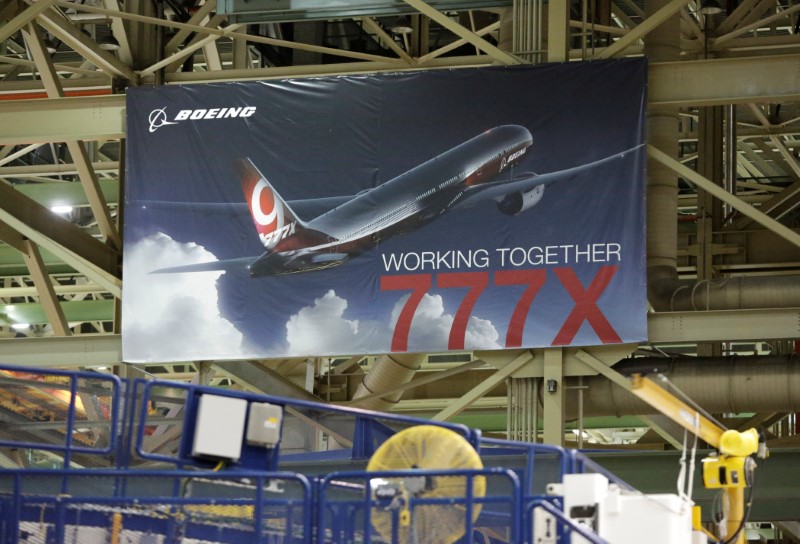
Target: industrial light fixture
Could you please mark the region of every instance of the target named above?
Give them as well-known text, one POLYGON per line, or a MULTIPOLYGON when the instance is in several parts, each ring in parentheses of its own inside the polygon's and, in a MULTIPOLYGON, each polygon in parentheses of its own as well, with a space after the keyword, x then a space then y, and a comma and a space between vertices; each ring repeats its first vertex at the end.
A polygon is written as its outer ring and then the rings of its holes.
POLYGON ((703 0, 700 5, 699 12, 705 15, 715 15, 721 13, 723 10, 718 0, 703 0))
POLYGON ((411 27, 410 20, 407 16, 400 16, 390 28, 390 30, 393 34, 404 35, 409 34, 413 32, 413 28, 411 27))
POLYGON ((120 49, 120 45, 117 39, 111 34, 106 34, 98 39, 97 42, 100 49, 107 51, 115 51, 120 49))
POLYGON ((68 214, 72 212, 73 211, 73 207, 68 205, 55 205, 50 208, 53 213, 60 214, 68 214))

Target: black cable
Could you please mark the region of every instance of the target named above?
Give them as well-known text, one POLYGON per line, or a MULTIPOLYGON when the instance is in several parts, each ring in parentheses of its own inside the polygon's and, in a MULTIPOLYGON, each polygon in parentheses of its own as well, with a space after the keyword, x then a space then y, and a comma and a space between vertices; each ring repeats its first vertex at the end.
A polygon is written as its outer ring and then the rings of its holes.
POLYGON ((722 544, 731 544, 737 539, 739 535, 745 527, 747 521, 749 517, 752 506, 752 502, 753 498, 755 481, 753 477, 751 485, 749 489, 748 497, 743 517, 739 526, 734 534, 728 539, 722 542, 722 544))

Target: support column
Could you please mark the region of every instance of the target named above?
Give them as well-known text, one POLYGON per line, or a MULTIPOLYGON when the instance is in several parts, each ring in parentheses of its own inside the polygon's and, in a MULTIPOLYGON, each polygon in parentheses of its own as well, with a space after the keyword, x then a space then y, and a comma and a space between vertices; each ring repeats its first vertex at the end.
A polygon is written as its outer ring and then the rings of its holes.
POLYGON ((552 348, 544 350, 544 371, 542 399, 543 409, 543 444, 563 445, 565 428, 564 419, 564 385, 563 362, 563 353, 561 348, 552 348))
POLYGON ((548 62, 562 62, 568 60, 569 52, 569 12, 570 2, 558 1, 550 1, 548 4, 548 19, 547 58, 548 62))

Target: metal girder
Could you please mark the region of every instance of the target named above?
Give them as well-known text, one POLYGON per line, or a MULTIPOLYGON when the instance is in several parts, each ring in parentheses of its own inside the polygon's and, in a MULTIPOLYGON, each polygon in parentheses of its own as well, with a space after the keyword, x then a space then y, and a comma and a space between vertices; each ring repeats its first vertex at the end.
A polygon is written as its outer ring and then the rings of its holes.
POLYGON ((783 102, 800 100, 800 70, 796 69, 800 61, 800 54, 701 60, 681 62, 652 63, 649 67, 648 105, 702 106, 756 102, 783 102))
POLYGON ((70 336, 71 332, 63 309, 60 305, 53 287, 52 280, 48 275, 38 247, 29 240, 25 240, 26 251, 23 255, 37 291, 41 305, 56 335, 61 336, 70 336))
MULTIPOLYGON (((43 206, 50 208, 59 205, 77 207, 84 207, 89 205, 85 192, 80 184, 75 182, 51 182, 53 183, 20 184, 14 185, 15 189, 43 206)), ((98 184, 107 203, 115 206, 119 200, 119 179, 101 179, 98 184)), ((0 177, 5 177, 3 173, 4 169, 0 166, 0 177)))
POLYGON ((569 60, 569 25, 570 5, 566 2, 549 2, 547 7, 548 27, 547 60, 550 62, 563 62, 569 60))
POLYGON ((759 20, 747 25, 739 27, 728 33, 713 39, 711 41, 713 45, 718 45, 736 37, 754 30, 768 26, 772 23, 786 18, 790 15, 799 11, 800 11, 800 4, 782 10, 775 14, 759 20))
MULTIPOLYGON (((99 187, 97 176, 91 165, 84 143, 80 140, 67 140, 66 144, 79 176, 80 180, 101 233, 114 248, 121 248, 121 240, 99 187)), ((50 57, 46 51, 44 42, 39 29, 35 24, 29 24, 23 32, 26 43, 32 55, 46 90, 50 98, 64 98, 64 91, 50 57)))
MULTIPOLYGON (((40 176, 74 175, 78 173, 76 165, 71 163, 61 164, 30 165, 20 166, 0 166, 0 177, 6 177, 27 176, 31 175, 40 176)), ((91 163, 91 167, 97 173, 115 173, 119 171, 120 164, 119 161, 101 161, 91 163)), ((50 192, 56 187, 66 185, 62 182, 55 182, 48 184, 37 184, 37 186, 46 188, 43 192, 50 192)), ((30 188, 26 185, 17 188, 23 192, 30 188)), ((32 146, 27 146, 26 149, 32 147, 39 147, 35 144, 32 146)), ((75 184, 73 188, 80 189, 79 185, 75 184)), ((118 185, 118 181, 115 180, 112 182, 118 185)), ((107 182, 111 180, 100 180, 107 182)))
POLYGON ((199 83, 215 81, 252 80, 275 79, 291 77, 311 77, 329 75, 343 75, 416 70, 423 68, 441 68, 476 67, 489 65, 493 63, 493 59, 487 55, 474 55, 463 57, 433 58, 429 56, 425 57, 424 64, 418 59, 418 65, 409 65, 400 59, 385 58, 378 62, 356 62, 319 65, 305 65, 281 67, 268 67, 257 69, 224 70, 218 73, 197 71, 193 72, 185 72, 167 73, 165 77, 166 83, 199 83))
POLYGON ((90 140, 106 140, 123 138, 125 134, 125 95, 109 95, 92 97, 73 97, 53 99, 13 100, 0 100, 0 117, 3 121, 0 125, 0 144, 22 144, 66 141, 71 139, 90 140))
POLYGON ((108 366, 118 364, 122 361, 121 346, 121 340, 119 335, 77 335, 68 337, 18 338, 0 340, 0 350, 2 362, 6 364, 28 367, 62 367, 66 368, 108 366))
POLYGON ((113 77, 118 77, 134 83, 138 83, 138 76, 131 67, 122 62, 112 54, 103 50, 88 36, 55 11, 44 11, 37 16, 39 24, 85 58, 93 63, 101 70, 113 77))
POLYGON ((688 0, 671 0, 625 35, 596 55, 593 58, 601 59, 610 58, 622 52, 641 38, 675 14, 688 3, 688 0))
POLYGON ((54 214, 47 209, 5 184, 0 184, 0 220, 21 234, 105 288, 117 297, 121 297, 121 282, 118 269, 119 253, 110 247, 95 239, 70 222, 54 214))
POLYGON ((693 183, 716 198, 728 204, 732 207, 793 244, 800 247, 800 236, 789 228, 733 195, 721 187, 675 160, 665 153, 651 145, 648 145, 648 155, 652 158, 666 166, 687 180, 693 183))
POLYGON ((438 23, 458 36, 464 39, 468 42, 503 64, 509 65, 522 64, 523 60, 509 53, 502 50, 478 36, 473 32, 454 21, 450 18, 427 3, 420 0, 403 0, 409 5, 438 23))
MULTIPOLYGON (((66 321, 77 323, 111 321, 114 316, 114 304, 112 299, 67 301, 60 302, 66 321)), ((50 322, 45 307, 42 303, 17 303, 13 304, 0 304, 0 314, 6 314, 14 323, 25 324, 45 324, 50 322)))
MULTIPOLYGON (((53 287, 56 294, 63 295, 84 294, 95 293, 99 294, 105 292, 104 288, 92 283, 85 284, 54 284, 53 287)), ((0 287, 0 298, 23 297, 37 296, 37 292, 35 287, 0 287)))
POLYGON ((38 15, 51 7, 55 2, 55 0, 39 0, 29 6, 10 21, 0 27, 0 42, 5 41, 27 24, 34 20, 38 15))
POLYGON ((267 394, 320 402, 325 402, 315 395, 296 385, 284 377, 260 364, 248 361, 218 361, 213 363, 215 368, 253 391, 267 394))
MULTIPOLYGON (((204 19, 216 9, 217 5, 216 0, 208 0, 202 4, 192 16, 185 23, 195 25, 200 25, 204 19)), ((183 28, 178 30, 172 38, 168 41, 164 47, 165 54, 173 54, 178 48, 191 33, 192 31, 187 28, 183 28)))
MULTIPOLYGON (((216 48, 216 44, 213 40, 209 42, 206 35, 198 31, 189 42, 183 45, 182 49, 190 48, 194 50, 197 43, 201 40, 205 40, 203 47, 204 52, 210 47, 216 48)), ((205 18, 200 19, 196 24, 200 27, 217 30, 225 20, 225 15, 215 15, 209 19, 205 18)), ((165 69, 166 72, 173 72, 179 69, 185 61, 185 56, 180 56, 168 66, 165 69)), ((178 51, 177 48, 169 50, 171 55, 175 55, 178 51)), ((211 71, 217 71, 222 68, 213 68, 209 66, 206 70, 211 71)), ((186 32, 187 35, 192 33, 185 29, 181 29, 177 32, 186 32)), ((209 5, 207 2, 201 9, 209 5)), ((194 21, 194 17, 189 20, 194 21)), ((213 1, 211 4, 213 6, 213 1)))
MULTIPOLYGON (((651 63, 649 70, 649 105, 710 105, 736 103, 800 100, 800 73, 796 68, 800 60, 800 54, 769 57, 756 57, 660 63, 651 63), (749 74, 747 78, 740 77, 743 72, 749 74)), ((118 139, 124 137, 125 98, 121 95, 9 101, 0 101, 0 144, 20 144, 65 141, 69 139, 94 140, 118 139)), ((257 70, 224 70, 217 74, 210 72, 182 72, 166 75, 167 82, 180 83, 243 79, 277 78, 348 73, 362 73, 403 69, 399 59, 385 60, 381 62, 361 62, 314 66, 300 66, 269 68, 257 70)), ((478 66, 492 61, 486 56, 434 59, 425 63, 426 67, 478 66)))
POLYGON ((688 312, 662 312, 648 314, 648 338, 651 343, 675 343, 679 342, 768 340, 800 337, 800 308, 778 308, 772 309, 704 311, 688 312))
MULTIPOLYGON (((285 0, 281 1, 269 0, 219 0, 217 11, 228 15, 231 22, 273 22, 348 18, 364 16, 385 16, 407 14, 413 14, 414 10, 401 0, 350 0, 346 2, 331 2, 324 0, 285 0)), ((511 6, 511 0, 433 0, 428 3, 439 11, 460 11, 511 6)))
MULTIPOLYGON (((799 205, 800 205, 800 181, 797 181, 759 206, 760 210, 774 218, 778 219, 799 205)), ((731 227, 740 230, 745 228, 753 222, 753 219, 745 216, 734 221, 731 227)))
POLYGON ((520 354, 511 361, 480 384, 465 394, 459 399, 431 418, 434 421, 447 421, 460 413, 477 400, 485 395, 494 387, 502 382, 517 370, 529 362, 532 357, 530 353, 526 351, 520 354))

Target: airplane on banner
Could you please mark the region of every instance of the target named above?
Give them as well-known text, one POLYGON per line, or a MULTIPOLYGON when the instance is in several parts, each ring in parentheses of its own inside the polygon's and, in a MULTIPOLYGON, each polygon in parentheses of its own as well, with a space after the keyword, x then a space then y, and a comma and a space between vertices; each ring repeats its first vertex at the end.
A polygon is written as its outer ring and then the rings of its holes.
POLYGON ((378 186, 351 196, 301 200, 286 202, 249 159, 241 161, 242 186, 256 230, 265 250, 261 256, 224 260, 159 269, 153 273, 176 273, 246 268, 252 277, 267 276, 313 271, 340 265, 386 239, 415 230, 452 210, 480 200, 495 200, 499 211, 508 215, 516 215, 533 207, 541 201, 546 186, 623 156, 641 146, 575 167, 549 173, 515 172, 515 166, 525 158, 532 143, 532 137, 527 128, 516 125, 505 125, 490 129, 378 186))

